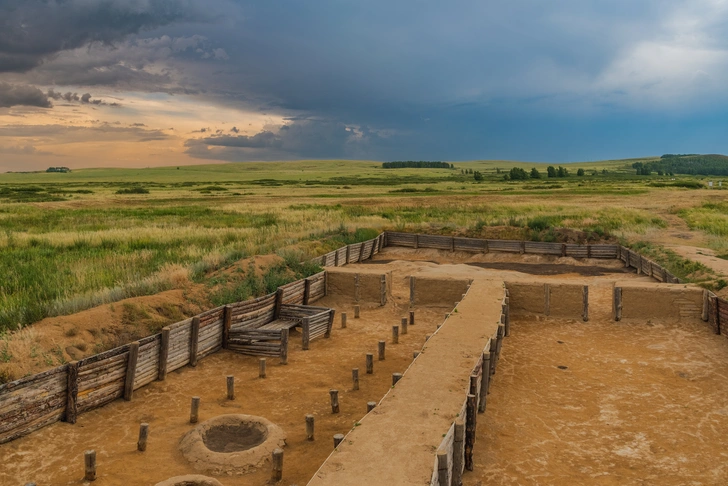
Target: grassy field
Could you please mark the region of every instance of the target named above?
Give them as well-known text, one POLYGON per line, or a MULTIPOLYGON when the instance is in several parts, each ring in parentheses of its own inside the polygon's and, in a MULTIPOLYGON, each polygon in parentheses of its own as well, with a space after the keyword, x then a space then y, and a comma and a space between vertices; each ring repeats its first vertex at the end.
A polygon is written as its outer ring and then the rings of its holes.
MULTIPOLYGON (((455 169, 382 169, 380 163, 363 161, 309 161, 278 163, 248 163, 140 169, 89 169, 63 173, 11 173, 0 175, 0 269, 4 277, 0 285, 0 330, 18 329, 46 317, 72 313, 95 305, 182 286, 187 282, 205 282, 210 272, 250 255, 279 252, 290 262, 327 251, 345 242, 362 240, 382 229, 415 229, 431 232, 556 241, 575 239, 657 243, 677 231, 690 235, 694 242, 728 253, 725 192, 703 187, 704 177, 636 176, 629 160, 569 164, 570 178, 546 178, 546 164, 499 161, 455 162, 455 169), (538 169, 545 178, 506 182, 502 177, 513 166, 538 169), (702 190, 674 186, 697 181, 702 190), (469 169, 483 173, 483 181, 475 181, 469 169), (585 170, 585 176, 575 176, 578 167, 585 170), (369 228, 354 234, 356 228, 369 228)), ((206 296, 211 305, 241 296, 242 289, 262 290, 259 284, 237 282, 232 288, 206 296)), ((287 276, 314 269, 293 269, 287 276)))

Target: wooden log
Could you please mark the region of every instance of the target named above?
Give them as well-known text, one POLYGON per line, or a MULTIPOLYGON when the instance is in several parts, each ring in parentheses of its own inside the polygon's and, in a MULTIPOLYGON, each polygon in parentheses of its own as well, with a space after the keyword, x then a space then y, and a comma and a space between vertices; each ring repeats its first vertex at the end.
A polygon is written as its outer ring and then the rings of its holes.
POLYGON ((351 250, 350 246, 352 245, 347 245, 346 248, 345 263, 348 264, 350 260, 351 256, 351 250))
POLYGON ((414 249, 418 249, 419 247, 419 234, 415 234, 414 237, 414 249))
POLYGON ((709 295, 707 290, 703 290, 703 299, 702 312, 701 317, 704 322, 708 322, 709 306, 709 295))
POLYGON ((414 306, 415 302, 415 278, 414 276, 410 276, 409 280, 410 288, 410 305, 414 306))
POLYGON ((483 352, 481 363, 481 384, 478 405, 478 413, 484 413, 486 409, 486 400, 490 382, 490 352, 483 352))
POLYGON ((337 249, 335 252, 334 250, 334 266, 336 267, 340 266, 339 263, 339 253, 337 249))
POLYGON ((324 335, 326 339, 330 338, 334 320, 335 316, 335 310, 331 308, 328 312, 328 316, 327 325, 324 335))
POLYGON ((462 483, 462 475, 464 467, 464 453, 465 423, 460 417, 455 421, 454 428, 453 451, 453 459, 451 485, 456 486, 454 485, 460 486, 462 483))
POLYGON ((335 450, 344 439, 345 436, 342 434, 335 434, 333 437, 334 448, 335 450))
POLYGON ((586 284, 582 288, 582 318, 584 322, 588 322, 589 318, 589 288, 586 284))
POLYGON ((477 409, 477 396, 468 393, 466 407, 465 441, 464 465, 467 470, 471 471, 474 469, 473 458, 473 452, 475 441, 477 409))
POLYGON ((229 339, 230 331, 232 320, 232 306, 226 305, 223 310, 223 336, 222 347, 226 349, 229 339))
POLYGON ((272 453, 272 469, 271 478, 273 482, 278 482, 282 479, 283 467, 283 460, 284 452, 281 448, 276 448, 272 453))
POLYGON ((341 315, 341 328, 344 329, 346 328, 347 318, 347 314, 344 312, 342 312, 341 315))
POLYGON ((497 359, 496 358, 496 351, 498 343, 498 337, 497 332, 494 337, 490 339, 490 346, 489 350, 490 360, 490 376, 494 375, 496 372, 497 359))
POLYGON ((199 414, 200 397, 192 397, 191 401, 190 418, 190 423, 194 424, 198 422, 199 414))
POLYGON ((302 320, 302 350, 309 350, 310 340, 310 318, 305 316, 302 320))
POLYGON ((280 318, 281 307, 283 303, 284 289, 279 287, 276 291, 274 311, 274 321, 280 318))
POLYGON ((398 344, 399 342, 399 326, 392 326, 392 340, 393 344, 398 344))
POLYGON ((124 400, 128 401, 132 400, 134 385, 139 349, 139 341, 130 343, 129 350, 129 354, 127 363, 124 390, 124 395, 123 393, 124 400))
POLYGON ((382 306, 386 305, 387 301, 387 286, 386 275, 381 275, 380 280, 380 306, 382 306))
POLYGON ((260 358, 259 361, 259 378, 266 378, 266 358, 260 358))
POLYGON ((637 275, 641 275, 642 273, 643 262, 643 258, 641 254, 637 254, 637 275))
POLYGON ((567 249, 566 244, 561 244, 561 257, 566 257, 567 251, 567 249))
POLYGON ((507 318, 508 310, 508 306, 505 302, 501 304, 501 309, 502 321, 503 319, 505 333, 504 336, 509 336, 510 333, 508 320, 507 318))
POLYGON ((438 486, 450 486, 449 478, 448 455, 448 451, 440 447, 436 452, 438 472, 438 486))
MULTIPOLYGON (((355 294, 354 298, 355 302, 359 302, 360 300, 360 273, 359 275, 358 273, 354 275, 355 281, 355 294)), ((355 314, 355 318, 357 317, 355 314)))
POLYGON ((385 360, 385 345, 386 345, 385 341, 379 341, 378 344, 378 360, 380 361, 385 360))
POLYGON ((149 423, 141 423, 140 425, 139 436, 137 446, 137 450, 142 452, 146 450, 147 442, 149 427, 149 423))
POLYGON ((504 310, 505 320, 505 336, 508 337, 510 336, 510 311, 509 298, 508 289, 504 292, 506 293, 504 310))
POLYGON ((371 412, 376 406, 378 402, 370 401, 368 402, 367 403, 367 413, 371 412))
POLYGON ((332 413, 336 414, 340 412, 338 397, 338 391, 339 390, 331 389, 329 393, 330 393, 330 398, 332 413))
POLYGON ((403 317, 401 320, 401 333, 404 335, 408 333, 408 319, 407 317, 403 317))
POLYGON ((622 287, 614 287, 613 293, 614 303, 614 321, 620 321, 622 316, 622 287))
POLYGON ((77 414, 78 380, 78 376, 79 366, 78 361, 73 361, 67 364, 67 392, 65 416, 64 420, 68 423, 72 424, 76 424, 77 414))
POLYGON ((234 389, 234 376, 232 375, 227 375, 226 377, 227 393, 227 399, 230 400, 234 400, 235 396, 234 389))
POLYGON ((309 414, 305 416, 306 430, 306 436, 308 441, 314 441, 314 416, 309 414))
POLYGON ((544 314, 547 316, 551 315, 550 314, 550 284, 544 284, 544 314))
POLYGON ((360 306, 358 305, 354 305, 354 318, 356 319, 360 318, 360 306))
POLYGON ((359 390, 359 369, 357 368, 353 368, 352 370, 353 390, 359 390))
POLYGON ((195 367, 197 363, 197 355, 199 343, 199 338, 200 320, 198 316, 192 318, 190 337, 190 342, 189 347, 190 353, 189 362, 190 366, 195 367))
POLYGON ((409 313, 409 324, 410 326, 414 326, 415 324, 415 312, 414 310, 410 310, 409 313))
POLYGON ((403 376, 402 373, 393 373, 392 376, 392 386, 396 385, 396 384, 402 377, 403 376))
POLYGON ((84 479, 88 481, 92 481, 96 480, 97 471, 96 473, 97 466, 96 463, 96 454, 95 450, 88 450, 84 452, 84 456, 85 472, 84 479))
POLYGON ((324 292, 324 296, 328 296, 328 272, 325 271, 324 274, 324 286, 323 284, 324 292))
POLYGON ((520 242, 520 246, 519 253, 521 254, 525 254, 526 249, 525 240, 520 242))
POLYGON ((366 373, 369 374, 373 374, 373 354, 371 353, 367 353, 366 356, 366 373))
POLYGON ((720 305, 721 300, 716 296, 713 300, 714 300, 714 308, 715 312, 714 316, 715 322, 715 334, 722 334, 721 323, 721 318, 720 311, 721 303, 720 305))

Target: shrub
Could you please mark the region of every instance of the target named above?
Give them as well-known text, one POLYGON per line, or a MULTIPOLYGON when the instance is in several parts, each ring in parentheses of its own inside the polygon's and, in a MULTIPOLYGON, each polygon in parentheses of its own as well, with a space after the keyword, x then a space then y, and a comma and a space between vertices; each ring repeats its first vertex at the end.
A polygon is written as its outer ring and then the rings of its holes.
POLYGON ((126 188, 116 191, 116 194, 149 194, 149 190, 141 186, 133 186, 135 187, 126 188))

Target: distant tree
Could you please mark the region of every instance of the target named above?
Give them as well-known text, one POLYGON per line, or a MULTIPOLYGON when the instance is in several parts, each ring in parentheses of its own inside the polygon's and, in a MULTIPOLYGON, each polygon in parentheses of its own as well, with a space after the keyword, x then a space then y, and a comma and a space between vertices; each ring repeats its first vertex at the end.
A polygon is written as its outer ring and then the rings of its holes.
POLYGON ((528 179, 528 175, 524 169, 516 167, 513 167, 509 172, 510 179, 513 180, 524 180, 528 179))
POLYGON ((484 178, 481 172, 477 171, 474 171, 473 176, 474 180, 477 181, 482 181, 484 178))
POLYGON ((530 178, 535 179, 541 179, 542 177, 540 172, 534 167, 533 169, 532 167, 530 174, 530 178))
POLYGON ((559 166, 557 172, 557 177, 563 178, 568 176, 568 170, 561 166, 559 166))
POLYGON ((499 174, 501 173, 501 169, 500 168, 496 168, 496 173, 499 174))
POLYGON ((607 169, 602 169, 602 174, 604 175, 608 174, 608 173, 607 169))
POLYGON ((551 178, 557 177, 557 173, 556 169, 552 166, 548 166, 547 171, 547 175, 550 179, 551 178))
POLYGON ((579 168, 577 171, 577 176, 584 176, 585 174, 585 173, 584 169, 579 168))
POLYGON ((663 176, 664 174, 665 173, 661 170, 657 170, 657 175, 659 176, 663 176))

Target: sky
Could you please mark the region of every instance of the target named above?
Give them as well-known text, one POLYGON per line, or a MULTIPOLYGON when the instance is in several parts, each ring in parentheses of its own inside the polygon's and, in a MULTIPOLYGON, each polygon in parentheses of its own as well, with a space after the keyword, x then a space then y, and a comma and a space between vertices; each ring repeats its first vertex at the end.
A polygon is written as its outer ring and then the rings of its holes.
POLYGON ((363 1, 335 0, 0 0, 0 171, 42 170, 49 166, 88 167, 138 167, 248 161, 315 159, 413 160, 466 160, 499 159, 550 162, 586 161, 679 153, 728 153, 728 0, 473 0, 363 1))

